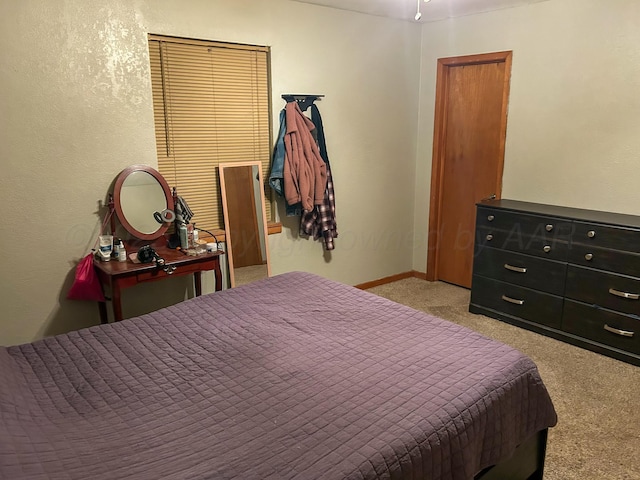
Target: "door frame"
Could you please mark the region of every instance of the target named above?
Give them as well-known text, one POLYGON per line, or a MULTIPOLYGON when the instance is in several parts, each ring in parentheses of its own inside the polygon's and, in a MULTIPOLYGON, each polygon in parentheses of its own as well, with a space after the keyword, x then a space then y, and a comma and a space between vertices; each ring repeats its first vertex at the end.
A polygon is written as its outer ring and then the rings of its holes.
POLYGON ((435 281, 438 277, 437 255, 439 246, 439 227, 441 223, 442 203, 442 189, 445 154, 445 146, 447 117, 446 119, 449 78, 449 69, 453 67, 492 63, 505 63, 505 72, 502 108, 502 116, 499 151, 499 165, 498 172, 496 198, 501 198, 502 180, 506 139, 507 116, 512 58, 512 50, 490 53, 442 58, 438 59, 437 70, 433 145, 430 199, 430 207, 428 231, 428 245, 426 275, 427 281, 435 281))

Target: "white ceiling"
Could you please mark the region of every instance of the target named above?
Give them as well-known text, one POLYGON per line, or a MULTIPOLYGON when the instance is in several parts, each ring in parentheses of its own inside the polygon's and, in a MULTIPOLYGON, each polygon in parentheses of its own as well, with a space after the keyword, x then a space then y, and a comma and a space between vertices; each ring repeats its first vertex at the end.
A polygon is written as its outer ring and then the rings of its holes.
POLYGON ((540 2, 549 0, 430 0, 427 4, 422 0, 293 0, 303 3, 321 5, 333 8, 352 11, 374 15, 413 21, 417 10, 417 5, 419 1, 422 15, 420 22, 427 22, 468 15, 540 2))

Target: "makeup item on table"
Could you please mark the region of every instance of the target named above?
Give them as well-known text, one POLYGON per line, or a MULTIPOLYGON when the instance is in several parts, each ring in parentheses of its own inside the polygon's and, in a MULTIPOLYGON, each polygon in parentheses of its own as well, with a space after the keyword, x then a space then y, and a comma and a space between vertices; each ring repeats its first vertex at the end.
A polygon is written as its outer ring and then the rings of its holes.
POLYGON ((192 246, 194 247, 197 247, 199 243, 199 232, 195 227, 195 222, 193 225, 192 237, 191 235, 192 242, 192 246))
POLYGON ((118 261, 121 262, 126 262, 127 258, 127 255, 126 250, 124 244, 122 240, 120 240, 118 246, 118 261))
POLYGON ((103 261, 110 261, 113 250, 113 235, 99 235, 99 249, 100 259, 103 261))
POLYGON ((188 237, 188 233, 186 225, 184 223, 180 223, 178 227, 178 231, 180 242, 180 246, 182 250, 186 250, 189 246, 188 237))

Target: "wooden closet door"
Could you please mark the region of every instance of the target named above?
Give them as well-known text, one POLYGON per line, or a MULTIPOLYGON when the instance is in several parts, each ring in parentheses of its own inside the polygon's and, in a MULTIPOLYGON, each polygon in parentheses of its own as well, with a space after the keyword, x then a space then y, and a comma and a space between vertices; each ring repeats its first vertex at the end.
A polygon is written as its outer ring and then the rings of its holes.
POLYGON ((430 217, 429 246, 427 276, 428 280, 440 280, 470 288, 472 275, 475 217, 475 203, 492 195, 500 197, 503 167, 511 58, 511 52, 440 59, 438 66, 430 217))

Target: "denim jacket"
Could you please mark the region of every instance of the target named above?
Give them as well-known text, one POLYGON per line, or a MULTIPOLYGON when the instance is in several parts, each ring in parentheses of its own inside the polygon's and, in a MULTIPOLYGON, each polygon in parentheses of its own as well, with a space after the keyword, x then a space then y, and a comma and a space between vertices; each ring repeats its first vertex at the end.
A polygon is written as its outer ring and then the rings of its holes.
POLYGON ((283 176, 285 152, 284 137, 286 133, 285 110, 283 109, 280 113, 280 127, 276 143, 273 154, 271 169, 269 177, 269 184, 271 187, 279 196, 284 197, 283 176))

